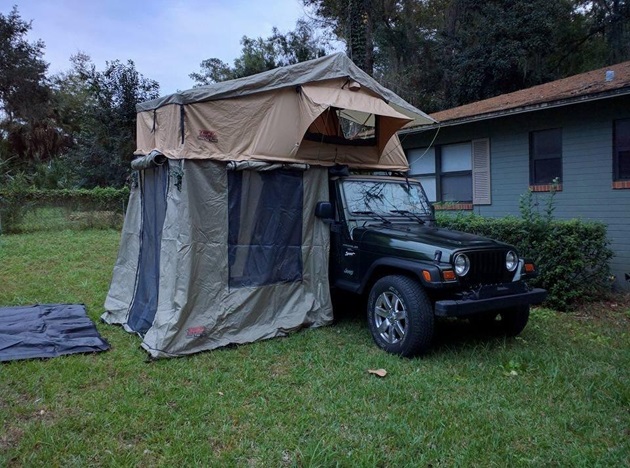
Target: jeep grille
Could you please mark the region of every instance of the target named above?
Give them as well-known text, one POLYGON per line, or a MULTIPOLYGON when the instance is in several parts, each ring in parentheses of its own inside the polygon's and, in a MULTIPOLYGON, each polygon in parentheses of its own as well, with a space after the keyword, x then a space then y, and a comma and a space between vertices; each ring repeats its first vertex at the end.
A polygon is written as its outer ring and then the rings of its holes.
POLYGON ((472 286, 482 284, 492 284, 509 282, 513 279, 514 272, 510 272, 506 269, 505 262, 507 250, 487 250, 485 251, 469 251, 461 252, 466 254, 470 261, 470 269, 467 275, 460 279, 460 283, 472 286))

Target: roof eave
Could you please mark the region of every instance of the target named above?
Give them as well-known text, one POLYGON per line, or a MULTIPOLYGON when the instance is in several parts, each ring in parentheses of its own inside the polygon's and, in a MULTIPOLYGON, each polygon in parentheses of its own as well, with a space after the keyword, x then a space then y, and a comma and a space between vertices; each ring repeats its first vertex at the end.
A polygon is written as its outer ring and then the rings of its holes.
POLYGON ((434 129, 440 127, 447 127, 504 117, 554 108, 611 98, 626 95, 630 95, 630 87, 626 87, 605 92, 579 96, 571 98, 548 101, 505 109, 499 111, 483 113, 464 117, 440 121, 434 124, 414 126, 400 130, 398 134, 405 134, 434 129))

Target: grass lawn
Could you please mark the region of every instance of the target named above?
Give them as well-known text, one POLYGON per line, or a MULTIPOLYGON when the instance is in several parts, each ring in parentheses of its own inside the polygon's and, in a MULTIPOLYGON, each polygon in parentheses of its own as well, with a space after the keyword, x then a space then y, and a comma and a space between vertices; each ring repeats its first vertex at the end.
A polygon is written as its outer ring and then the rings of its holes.
MULTIPOLYGON (((425 358, 409 360, 388 355, 374 347, 361 314, 347 309, 334 326, 298 332, 289 337, 208 352, 184 358, 147 362, 138 337, 124 332, 121 328, 98 323, 99 332, 113 345, 110 352, 0 364, 0 466, 74 466, 99 465, 184 466, 193 465, 236 466, 630 466, 630 301, 620 297, 618 301, 592 305, 573 315, 537 308, 523 334, 515 339, 479 334, 464 323, 445 323, 439 328, 435 350, 425 358), (388 370, 385 379, 366 372, 381 368, 388 370)), ((100 316, 120 238, 117 231, 60 231, 0 237, 0 305, 85 302, 92 320, 100 316)))

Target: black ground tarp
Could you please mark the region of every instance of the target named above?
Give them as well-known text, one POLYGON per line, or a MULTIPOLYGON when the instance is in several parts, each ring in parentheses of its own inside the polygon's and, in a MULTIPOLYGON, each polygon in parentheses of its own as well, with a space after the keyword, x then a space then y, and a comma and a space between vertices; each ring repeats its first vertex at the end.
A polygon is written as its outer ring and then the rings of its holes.
POLYGON ((88 318, 84 305, 76 304, 45 304, 41 305, 9 307, 0 308, 0 362, 23 359, 40 358, 46 358, 69 354, 104 351, 109 349, 109 345, 100 335, 96 329, 94 323, 88 318))

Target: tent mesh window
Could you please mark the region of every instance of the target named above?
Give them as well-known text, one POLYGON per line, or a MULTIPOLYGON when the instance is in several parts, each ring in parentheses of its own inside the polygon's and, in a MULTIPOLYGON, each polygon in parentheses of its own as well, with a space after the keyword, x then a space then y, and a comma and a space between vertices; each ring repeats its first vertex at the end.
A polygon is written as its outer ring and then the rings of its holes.
MULTIPOLYGON (((368 114, 363 122, 341 109, 329 108, 320 115, 311 125, 303 137, 307 140, 323 143, 341 145, 364 146, 375 146, 377 143, 376 132, 376 127, 367 123, 372 115, 368 114)), ((374 125, 378 125, 379 120, 379 116, 374 116, 374 125)))
POLYGON ((229 225, 228 229, 229 287, 259 286, 277 283, 297 282, 302 280, 302 231, 303 183, 301 171, 279 170, 261 172, 246 170, 244 171, 228 171, 228 209, 229 225))
POLYGON ((142 273, 137 275, 134 296, 129 313, 127 325, 134 331, 143 334, 150 329, 158 307, 158 296, 155 292, 159 290, 161 241, 167 206, 167 196, 169 176, 169 165, 164 165, 151 167, 143 170, 140 179, 140 185, 142 196, 142 224, 138 265, 138 271, 142 273))

